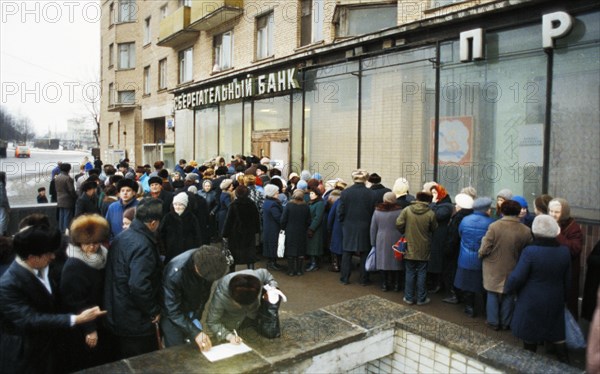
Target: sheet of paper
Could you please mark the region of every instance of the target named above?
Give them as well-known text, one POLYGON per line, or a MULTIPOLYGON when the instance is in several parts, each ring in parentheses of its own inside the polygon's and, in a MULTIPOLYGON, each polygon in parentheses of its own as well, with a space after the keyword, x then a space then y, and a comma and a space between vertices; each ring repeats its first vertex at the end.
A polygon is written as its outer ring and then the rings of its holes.
POLYGON ((236 344, 228 343, 214 346, 208 351, 204 351, 202 352, 207 359, 212 362, 220 360, 234 356, 240 354, 251 351, 252 349, 244 343, 236 344))

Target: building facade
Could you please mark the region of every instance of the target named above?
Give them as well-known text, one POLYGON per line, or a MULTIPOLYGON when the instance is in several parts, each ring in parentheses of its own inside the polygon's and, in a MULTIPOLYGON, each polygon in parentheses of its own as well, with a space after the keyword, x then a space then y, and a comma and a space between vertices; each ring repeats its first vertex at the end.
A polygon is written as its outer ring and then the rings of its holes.
POLYGON ((286 172, 307 169, 329 179, 339 177, 349 180, 351 171, 359 167, 380 174, 389 187, 398 176, 408 178, 413 193, 426 181, 435 180, 447 187, 452 196, 465 186, 474 186, 481 195, 493 196, 504 187, 532 202, 541 193, 564 197, 572 204, 572 214, 583 222, 600 223, 600 209, 596 201, 597 183, 600 179, 600 112, 599 107, 600 5, 595 1, 510 0, 448 1, 417 0, 413 1, 328 0, 234 1, 123 1, 103 1, 102 44, 102 82, 103 88, 101 148, 104 155, 126 155, 135 163, 150 163, 159 158, 172 165, 179 158, 203 161, 221 155, 227 158, 237 153, 268 156, 286 172))

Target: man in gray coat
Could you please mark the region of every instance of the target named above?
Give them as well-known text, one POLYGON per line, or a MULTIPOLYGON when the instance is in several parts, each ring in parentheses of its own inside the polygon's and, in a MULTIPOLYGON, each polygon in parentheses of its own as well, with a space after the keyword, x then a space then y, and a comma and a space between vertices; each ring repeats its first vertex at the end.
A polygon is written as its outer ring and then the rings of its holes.
POLYGON ((74 214, 75 203, 78 197, 75 188, 74 180, 70 177, 69 173, 71 169, 71 164, 67 163, 62 163, 60 166, 60 173, 55 178, 55 188, 57 196, 57 205, 59 216, 58 226, 61 233, 64 233, 69 226, 74 214))
POLYGON ((349 280, 351 273, 352 261, 352 257, 356 252, 360 257, 360 276, 359 280, 360 284, 364 286, 369 283, 368 274, 365 269, 365 264, 367 255, 371 247, 370 242, 370 226, 376 202, 376 196, 374 192, 366 187, 365 184, 369 176, 367 171, 359 169, 354 171, 352 174, 354 184, 342 192, 340 198, 340 204, 337 211, 338 217, 342 225, 343 247, 342 261, 340 282, 345 285, 350 284, 349 280))

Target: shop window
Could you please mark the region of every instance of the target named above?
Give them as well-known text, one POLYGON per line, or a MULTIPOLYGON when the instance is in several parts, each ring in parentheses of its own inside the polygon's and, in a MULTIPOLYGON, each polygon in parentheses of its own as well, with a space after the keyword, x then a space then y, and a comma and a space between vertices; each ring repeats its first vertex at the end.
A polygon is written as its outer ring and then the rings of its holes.
POLYGON ((336 37, 350 37, 365 34, 392 27, 397 26, 397 3, 392 4, 386 3, 382 4, 363 6, 341 6, 336 9, 336 13, 334 17, 336 25, 336 37))
POLYGON ((193 77, 193 48, 190 47, 186 49, 179 52, 179 83, 183 83, 191 81, 193 77))
POLYGON ((150 24, 151 18, 149 17, 144 20, 144 45, 151 43, 151 31, 150 24))
POLYGON ((137 8, 136 7, 135 0, 119 0, 119 17, 118 21, 121 23, 126 22, 131 22, 135 21, 136 12, 137 8))
POLYGON ((118 94, 118 103, 121 104, 135 104, 135 91, 133 90, 129 90, 125 91, 119 91, 118 94))
POLYGON ((158 78, 158 88, 159 90, 166 89, 167 87, 167 59, 163 59, 159 61, 158 78))
POLYGON ((145 68, 144 66, 143 85, 143 91, 144 95, 148 95, 151 93, 150 82, 150 66, 146 66, 145 68))
POLYGON ((273 11, 267 14, 256 18, 256 59, 263 59, 269 57, 273 55, 273 48, 274 16, 273 11))
POLYGON ((254 101, 254 130, 257 131, 270 130, 287 129, 290 125, 290 103, 289 96, 279 96, 257 100, 254 101))
POLYGON ((218 146, 219 142, 218 136, 219 130, 218 126, 219 120, 219 110, 218 106, 212 106, 195 111, 196 121, 195 119, 196 129, 195 156, 197 160, 207 160, 212 158, 219 154, 218 146))
POLYGON ((301 29, 301 36, 300 45, 303 46, 323 40, 324 0, 301 0, 301 21, 300 25, 301 29))
POLYGON ((225 157, 226 160, 230 159, 231 155, 242 153, 243 117, 243 102, 238 102, 236 103, 221 104, 219 114, 220 119, 219 124, 219 154, 225 157))
POLYGON ((130 69, 135 68, 135 43, 123 43, 119 45, 119 60, 118 69, 130 69))
POLYGON ((229 31, 224 33, 214 36, 213 40, 214 54, 214 59, 213 72, 217 72, 231 68, 233 66, 232 62, 233 40, 233 31, 229 31))

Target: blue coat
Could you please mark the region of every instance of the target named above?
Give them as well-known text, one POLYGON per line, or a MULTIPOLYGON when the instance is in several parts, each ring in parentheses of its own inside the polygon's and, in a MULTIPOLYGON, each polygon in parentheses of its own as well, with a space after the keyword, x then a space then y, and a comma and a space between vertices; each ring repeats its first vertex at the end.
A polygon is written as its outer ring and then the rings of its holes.
POLYGON ((511 324, 511 329, 516 337, 528 342, 557 342, 565 339, 565 324, 564 313, 570 279, 570 254, 568 248, 561 245, 553 239, 539 239, 524 249, 516 266, 509 276, 504 289, 505 293, 517 292, 517 299, 511 324))
POLYGON ((459 234, 461 238, 459 255, 458 260, 458 267, 469 270, 482 270, 482 261, 478 257, 478 253, 481 243, 482 238, 484 237, 490 224, 494 222, 494 219, 482 212, 475 211, 463 219, 459 226, 459 234))
POLYGON ((282 204, 278 198, 273 199, 273 198, 268 197, 264 199, 263 208, 263 231, 262 235, 263 241, 263 256, 270 258, 276 258, 277 254, 278 240, 280 228, 280 224, 283 211, 282 204))
POLYGON ((331 235, 330 250, 333 254, 342 255, 343 249, 343 241, 342 226, 337 216, 337 210, 341 201, 339 199, 334 202, 331 208, 328 215, 328 231, 331 235))
POLYGON ((122 231, 123 221, 123 214, 125 210, 131 207, 135 207, 140 203, 136 198, 132 199, 127 205, 123 205, 123 201, 119 198, 117 202, 110 204, 105 217, 109 223, 111 231, 110 235, 111 241, 122 231))

